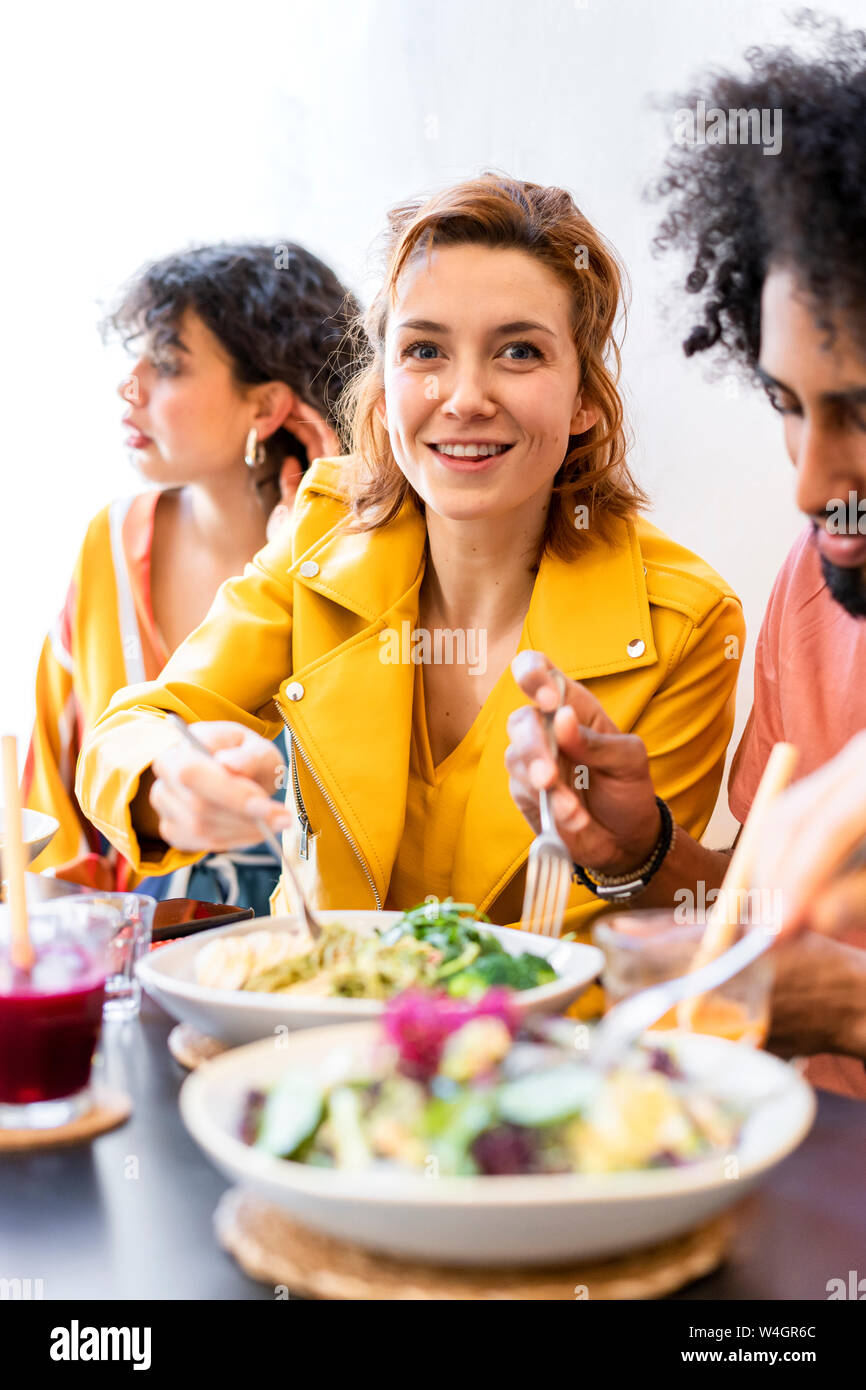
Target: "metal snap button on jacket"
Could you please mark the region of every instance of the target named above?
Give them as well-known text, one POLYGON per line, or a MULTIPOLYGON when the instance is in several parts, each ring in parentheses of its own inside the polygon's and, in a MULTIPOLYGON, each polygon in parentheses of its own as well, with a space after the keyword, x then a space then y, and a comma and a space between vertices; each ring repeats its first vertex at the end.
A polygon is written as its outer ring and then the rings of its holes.
POLYGON ((638 658, 643 655, 646 649, 645 642, 641 639, 637 638, 632 640, 628 643, 627 650, 627 654, 633 658, 638 658))
POLYGON ((314 561, 309 560, 302 563, 299 568, 299 574, 303 577, 312 578, 319 574, 319 565, 314 561))
POLYGON ((297 701, 303 698, 305 692, 302 684, 298 682, 292 682, 286 689, 286 697, 292 701, 297 701))

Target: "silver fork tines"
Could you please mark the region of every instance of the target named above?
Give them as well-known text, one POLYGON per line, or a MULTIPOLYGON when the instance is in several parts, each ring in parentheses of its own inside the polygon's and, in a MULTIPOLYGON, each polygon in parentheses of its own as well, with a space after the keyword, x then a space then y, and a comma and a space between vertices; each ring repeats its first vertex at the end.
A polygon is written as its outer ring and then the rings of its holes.
MULTIPOLYGON (((521 927, 526 930, 554 937, 559 936, 567 902, 573 868, 571 858, 564 843, 556 830, 548 790, 542 789, 539 793, 541 832, 532 843, 527 863, 525 892, 521 916, 521 927)), ((554 759, 558 758, 558 751, 552 729, 554 713, 544 713, 542 717, 548 734, 554 759)), ((560 672, 554 672, 554 678, 559 690, 559 706, 564 698, 565 680, 560 672)))
MULTIPOLYGON (((254 821, 263 839, 269 846, 282 866, 286 876, 294 903, 295 914, 305 926, 312 940, 319 940, 322 933, 322 925, 308 904, 300 883, 281 842, 263 819, 253 817, 254 821)), ((188 743, 198 752, 210 760, 215 761, 214 754, 192 732, 184 720, 174 712, 166 711, 168 716, 183 734, 188 743)))

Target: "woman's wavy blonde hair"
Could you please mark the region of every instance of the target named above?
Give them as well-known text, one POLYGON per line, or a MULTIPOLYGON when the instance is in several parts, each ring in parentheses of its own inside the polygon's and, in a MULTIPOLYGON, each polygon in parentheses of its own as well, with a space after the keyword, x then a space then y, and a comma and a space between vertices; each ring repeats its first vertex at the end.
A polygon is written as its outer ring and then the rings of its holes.
POLYGON ((345 437, 350 440, 355 463, 346 480, 353 529, 372 529, 389 523, 409 499, 423 512, 423 503, 398 466, 377 409, 384 387, 383 365, 386 325, 400 275, 411 261, 437 247, 469 244, 525 251, 551 269, 572 294, 572 325, 585 403, 599 410, 599 421, 583 434, 570 437, 566 455, 556 476, 542 545, 566 560, 579 552, 589 529, 607 536, 611 518, 630 518, 648 500, 627 468, 623 407, 617 386, 621 357, 614 331, 625 279, 615 254, 565 191, 488 173, 449 187, 427 199, 409 201, 390 210, 385 245, 386 267, 383 282, 367 313, 354 325, 358 367, 339 404, 345 437), (579 504, 588 508, 584 526, 575 522, 579 504))

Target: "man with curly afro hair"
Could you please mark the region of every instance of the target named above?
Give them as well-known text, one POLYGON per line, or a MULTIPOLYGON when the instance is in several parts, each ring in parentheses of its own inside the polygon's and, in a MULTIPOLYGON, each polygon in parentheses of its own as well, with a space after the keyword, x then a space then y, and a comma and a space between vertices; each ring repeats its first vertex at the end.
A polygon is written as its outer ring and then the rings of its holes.
MULTIPOLYGON (((796 22, 813 40, 809 59, 787 48, 749 50, 745 76, 717 75, 680 101, 680 109, 715 113, 715 135, 674 145, 654 192, 666 207, 655 248, 681 252, 687 261, 685 289, 694 301, 693 321, 683 345, 687 356, 705 353, 752 378, 780 414, 787 452, 795 468, 796 501, 807 520, 774 585, 756 649, 754 705, 733 765, 729 790, 730 809, 744 822, 770 750, 779 739, 797 745, 799 782, 778 807, 775 842, 784 847, 764 852, 769 881, 784 882, 791 897, 811 900, 807 925, 840 932, 835 941, 810 930, 780 954, 772 1042, 807 1053, 826 1049, 866 1057, 866 968, 866 875, 850 876, 816 898, 816 890, 851 826, 866 833, 866 463, 866 35, 806 12, 796 22), (750 112, 774 113, 776 148, 731 138, 750 112)), ((823 1055, 810 1062, 811 1079, 853 1095, 866 1096, 863 1062, 823 1055)))
MULTIPOLYGON (((714 75, 677 105, 676 132, 692 134, 687 144, 675 140, 655 192, 666 204, 657 246, 685 254, 695 313, 685 352, 708 352, 736 364, 762 386, 783 417, 787 448, 795 466, 798 503, 808 520, 775 585, 757 648, 754 707, 733 767, 729 800, 739 821, 746 819, 771 747, 782 740, 798 749, 797 782, 775 800, 749 881, 759 890, 726 898, 725 913, 744 926, 771 925, 784 937, 774 952, 777 967, 768 1046, 785 1055, 809 1056, 809 1075, 819 1084, 866 1099, 866 872, 846 864, 852 849, 866 844, 866 37, 807 15, 800 22, 817 35, 819 54, 803 60, 788 50, 750 50, 748 76, 714 75)), ((564 707, 544 653, 522 653, 515 677, 536 707, 556 712, 552 725, 561 759, 554 758, 538 711, 512 714, 507 759, 513 796, 536 815, 543 787, 580 881, 607 904, 666 908, 716 902, 732 851, 710 849, 692 838, 654 794, 646 748, 639 736, 619 731, 589 691, 573 684, 564 707), (592 867, 592 849, 613 840, 642 846, 632 871, 613 878, 592 867), (582 770, 581 783, 566 777, 562 763, 582 770)), ((641 929, 622 914, 621 930, 641 929)))

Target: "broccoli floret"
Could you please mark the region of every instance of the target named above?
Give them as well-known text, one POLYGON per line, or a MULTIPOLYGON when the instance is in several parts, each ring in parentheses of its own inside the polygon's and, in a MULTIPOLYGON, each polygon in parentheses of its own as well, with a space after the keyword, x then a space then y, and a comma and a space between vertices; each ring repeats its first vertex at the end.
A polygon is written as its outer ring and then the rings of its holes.
POLYGON ((448 982, 449 994, 459 997, 471 997, 482 994, 491 987, 500 986, 518 990, 530 989, 549 983, 557 978, 556 973, 542 957, 529 953, 513 956, 502 954, 485 954, 476 959, 471 965, 454 975, 448 982))

